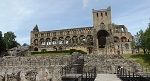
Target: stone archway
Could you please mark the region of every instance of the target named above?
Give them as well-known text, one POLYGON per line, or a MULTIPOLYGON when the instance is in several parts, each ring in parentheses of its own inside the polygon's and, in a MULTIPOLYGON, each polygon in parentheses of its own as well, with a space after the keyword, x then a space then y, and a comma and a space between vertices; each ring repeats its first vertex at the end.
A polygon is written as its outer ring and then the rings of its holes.
POLYGON ((35 46, 34 51, 38 51, 38 48, 36 47, 35 46))
POLYGON ((91 54, 93 52, 93 48, 92 47, 88 47, 87 49, 89 54, 91 54))
POLYGON ((106 37, 110 36, 109 35, 109 33, 105 30, 99 30, 97 34, 98 43, 98 47, 101 48, 105 48, 106 42, 106 37))

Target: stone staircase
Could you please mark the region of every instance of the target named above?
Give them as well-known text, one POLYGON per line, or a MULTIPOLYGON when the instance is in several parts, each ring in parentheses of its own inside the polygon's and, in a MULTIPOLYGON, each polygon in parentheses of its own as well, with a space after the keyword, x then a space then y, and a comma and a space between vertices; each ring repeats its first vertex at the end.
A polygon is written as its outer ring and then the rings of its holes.
POLYGON ((97 74, 97 78, 96 76, 95 81, 121 81, 121 79, 120 79, 115 75, 117 74, 97 74))

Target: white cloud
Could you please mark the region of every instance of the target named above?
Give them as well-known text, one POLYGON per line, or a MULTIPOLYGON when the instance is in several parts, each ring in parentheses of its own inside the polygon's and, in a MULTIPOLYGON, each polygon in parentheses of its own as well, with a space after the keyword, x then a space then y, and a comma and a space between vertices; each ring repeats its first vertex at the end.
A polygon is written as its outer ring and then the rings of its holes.
POLYGON ((83 0, 83 8, 87 7, 88 5, 89 0, 83 0))

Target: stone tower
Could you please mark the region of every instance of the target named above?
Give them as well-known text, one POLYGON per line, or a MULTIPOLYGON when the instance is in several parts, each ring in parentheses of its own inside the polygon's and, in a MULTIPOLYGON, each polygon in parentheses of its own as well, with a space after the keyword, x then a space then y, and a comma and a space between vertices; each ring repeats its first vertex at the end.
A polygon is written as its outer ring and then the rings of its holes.
POLYGON ((93 25, 96 30, 99 30, 100 29, 100 25, 101 27, 102 25, 106 27, 106 29, 108 29, 107 26, 108 28, 111 23, 111 7, 106 8, 108 9, 94 10, 93 8, 93 25))
POLYGON ((94 33, 96 40, 95 40, 97 48, 98 53, 108 53, 109 49, 110 50, 109 48, 111 44, 111 42, 114 40, 111 40, 112 36, 112 32, 111 21, 111 7, 106 8, 108 9, 94 10, 93 8, 93 23, 94 31, 95 31, 94 33))

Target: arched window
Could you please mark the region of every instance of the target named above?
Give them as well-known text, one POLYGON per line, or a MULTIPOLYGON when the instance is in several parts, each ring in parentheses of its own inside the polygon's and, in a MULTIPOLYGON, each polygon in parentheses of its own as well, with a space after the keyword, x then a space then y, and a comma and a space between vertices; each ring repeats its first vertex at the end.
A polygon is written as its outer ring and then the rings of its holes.
POLYGON ((34 45, 38 45, 38 39, 35 39, 34 41, 34 45))
POLYGON ((106 42, 106 37, 110 36, 109 35, 109 33, 105 30, 100 30, 99 32, 98 30, 97 36, 99 48, 105 48, 106 42))
POLYGON ((105 16, 107 16, 107 12, 105 12, 105 16))
POLYGON ((57 47, 55 45, 53 48, 54 51, 57 51, 57 47))
POLYGON ((47 38, 46 41, 46 45, 51 45, 51 41, 50 38, 47 38))
POLYGON ((98 18, 98 13, 96 13, 96 14, 98 18))
POLYGON ((59 51, 62 51, 63 49, 61 45, 59 48, 59 51))
POLYGON ((70 44, 71 43, 71 39, 70 36, 67 36, 65 39, 65 44, 70 44))
POLYGON ((78 39, 77 36, 73 36, 72 39, 72 43, 78 43, 78 39))
POLYGON ((115 36, 114 37, 114 42, 119 42, 119 37, 115 36))
POLYGON ((121 37, 121 42, 127 42, 127 38, 125 37, 121 37))
POLYGON ((64 44, 64 40, 63 37, 59 37, 58 43, 60 44, 64 44))
POLYGON ((41 38, 40 41, 40 45, 45 45, 45 43, 44 38, 41 38))
POLYGON ((93 45, 93 36, 91 35, 87 35, 86 39, 87 41, 87 45, 93 45))
POLYGON ((38 48, 36 47, 35 46, 34 51, 38 51, 38 48))
POLYGON ((102 21, 100 24, 101 29, 105 30, 103 29, 105 29, 105 25, 102 21))
POLYGON ((129 44, 126 43, 125 45, 125 49, 129 49, 129 44))
POLYGON ((101 15, 103 18, 103 13, 101 11, 101 15))
POLYGON ((81 44, 85 43, 86 40, 84 35, 82 35, 79 37, 80 43, 83 43, 81 44))
POLYGON ((54 37, 52 39, 52 44, 55 45, 57 44, 57 39, 58 38, 54 37))

